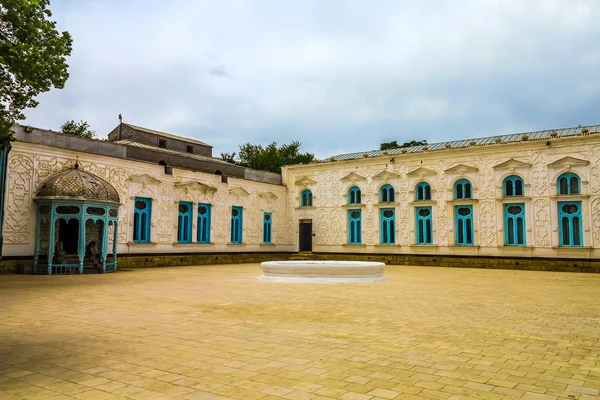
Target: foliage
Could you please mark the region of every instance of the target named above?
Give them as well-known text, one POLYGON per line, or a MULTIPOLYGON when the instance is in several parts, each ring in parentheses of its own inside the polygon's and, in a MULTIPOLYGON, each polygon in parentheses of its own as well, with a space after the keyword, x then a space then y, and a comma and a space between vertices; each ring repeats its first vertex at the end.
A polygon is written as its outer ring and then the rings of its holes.
POLYGON ((396 140, 394 140, 395 141, 381 143, 380 146, 380 150, 387 150, 399 148, 403 148, 415 146, 425 145, 427 144, 427 140, 423 140, 419 141, 413 140, 409 142, 406 142, 400 145, 398 144, 396 140))
POLYGON ((91 130, 89 125, 87 121, 74 122, 76 121, 71 120, 66 122, 61 126, 60 131, 61 133, 74 136, 90 139, 96 139, 95 131, 91 130))
POLYGON ((294 141, 289 144, 285 144, 278 147, 276 141, 265 147, 248 143, 241 145, 236 158, 236 153, 221 153, 221 159, 225 161, 234 163, 252 169, 280 173, 281 167, 285 165, 298 164, 306 164, 314 161, 314 155, 310 153, 300 153, 300 142, 294 141))
POLYGON ((68 32, 59 33, 56 29, 56 22, 47 20, 52 14, 48 8, 49 0, 0 0, 0 149, 8 146, 12 138, 11 128, 15 121, 24 119, 23 109, 36 107, 38 103, 34 98, 41 93, 49 91, 52 87, 63 88, 68 76, 66 58, 72 52, 72 39, 68 32))

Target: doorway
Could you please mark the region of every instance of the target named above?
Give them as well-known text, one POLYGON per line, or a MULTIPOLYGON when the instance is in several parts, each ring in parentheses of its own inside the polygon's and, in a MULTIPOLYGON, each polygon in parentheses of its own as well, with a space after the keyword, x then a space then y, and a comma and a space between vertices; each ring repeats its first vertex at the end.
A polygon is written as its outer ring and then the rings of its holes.
POLYGON ((63 219, 59 219, 58 236, 58 241, 62 241, 64 252, 68 254, 78 254, 79 232, 79 221, 76 219, 70 219, 68 222, 63 219))
POLYGON ((299 251, 303 251, 312 252, 312 220, 303 220, 305 221, 300 221, 299 226, 299 251))

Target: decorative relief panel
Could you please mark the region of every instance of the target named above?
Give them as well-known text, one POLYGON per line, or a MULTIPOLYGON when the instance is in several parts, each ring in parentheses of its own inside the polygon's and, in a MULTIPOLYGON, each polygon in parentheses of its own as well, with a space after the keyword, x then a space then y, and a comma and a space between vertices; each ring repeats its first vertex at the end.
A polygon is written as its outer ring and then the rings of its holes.
POLYGON ((435 189, 436 191, 437 205, 436 209, 437 213, 437 223, 433 225, 436 227, 436 234, 437 238, 435 240, 438 245, 443 246, 448 245, 447 218, 446 196, 447 178, 445 171, 446 169, 446 165, 443 161, 439 161, 435 168, 437 172, 436 179, 436 185, 435 189))
POLYGON ((342 219, 343 217, 341 209, 335 208, 321 208, 317 210, 316 224, 312 227, 315 231, 316 235, 315 240, 317 245, 339 245, 347 242, 343 235, 342 219))
POLYGON ((487 200, 480 203, 480 244, 483 246, 496 246, 496 230, 497 232, 496 223, 496 209, 494 201, 487 200))
POLYGON ((480 169, 479 170, 479 174, 478 197, 481 199, 490 198, 494 198, 495 196, 494 180, 493 161, 490 157, 483 157, 479 162, 480 169))
POLYGON ((594 195, 600 193, 600 146, 595 146, 589 151, 591 166, 590 173, 591 187, 591 191, 594 195))
POLYGON ((174 186, 170 183, 161 183, 159 187, 158 222, 157 243, 170 243, 174 242, 174 226, 173 221, 177 222, 175 211, 178 208, 175 206, 173 197, 174 191, 174 186))
POLYGON ((534 242, 536 247, 546 247, 551 246, 551 224, 549 218, 550 213, 548 200, 544 199, 537 199, 534 203, 534 232, 535 240, 534 242))
POLYGON ((244 220, 247 214, 247 219, 244 223, 244 234, 245 236, 243 241, 249 243, 262 243, 263 215, 260 208, 258 193, 256 190, 251 190, 248 200, 249 207, 244 212, 244 220))
POLYGON ((532 172, 533 180, 532 185, 535 196, 541 196, 548 195, 548 182, 547 159, 547 155, 543 152, 533 152, 531 159, 531 163, 533 166, 533 174, 532 172))
POLYGON ((31 224, 32 181, 33 169, 33 160, 25 155, 19 154, 9 158, 8 168, 10 172, 8 175, 6 207, 5 232, 5 241, 8 243, 15 243, 22 244, 29 243, 31 224))
POLYGON ((591 211, 593 220, 592 227, 592 231, 593 247, 600 247, 600 198, 595 198, 591 203, 591 211))
POLYGON ((227 190, 218 190, 215 195, 215 204, 213 208, 214 215, 212 217, 212 227, 214 234, 215 242, 220 243, 225 243, 230 241, 230 228, 231 210, 228 204, 229 198, 227 190))

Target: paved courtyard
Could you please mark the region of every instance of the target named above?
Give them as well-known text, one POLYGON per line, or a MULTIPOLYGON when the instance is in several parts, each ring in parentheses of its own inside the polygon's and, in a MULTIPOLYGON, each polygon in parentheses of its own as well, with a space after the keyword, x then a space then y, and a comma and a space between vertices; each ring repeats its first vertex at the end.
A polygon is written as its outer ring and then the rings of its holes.
POLYGON ((591 399, 600 396, 600 276, 568 273, 405 267, 387 268, 388 281, 381 283, 332 285, 322 284, 281 284, 255 280, 260 271, 257 264, 148 269, 94 276, 0 276, 0 399, 293 399, 379 400, 384 399, 591 399))

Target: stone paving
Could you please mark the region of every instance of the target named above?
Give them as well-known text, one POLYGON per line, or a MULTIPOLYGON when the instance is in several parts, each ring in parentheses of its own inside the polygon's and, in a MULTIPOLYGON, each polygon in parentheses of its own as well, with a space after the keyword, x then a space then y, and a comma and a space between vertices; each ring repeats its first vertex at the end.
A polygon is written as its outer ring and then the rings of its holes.
POLYGON ((260 270, 257 264, 148 269, 102 275, 74 276, 0 275, 0 399, 166 399, 211 400, 228 399, 353 400, 430 399, 591 399, 600 396, 600 275, 565 273, 412 267, 389 267, 387 282, 360 284, 282 284, 256 280, 260 270))

